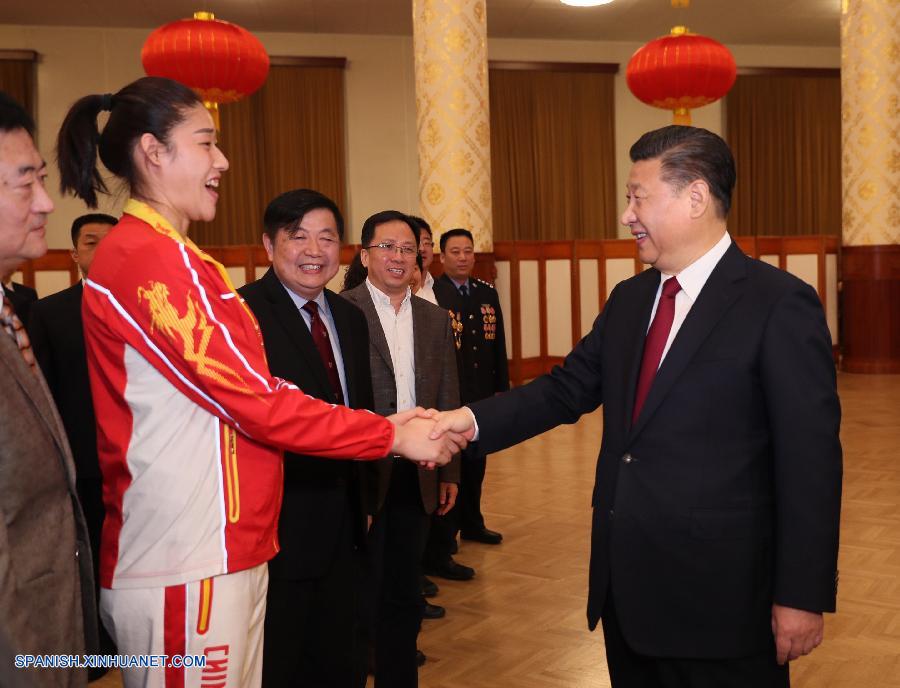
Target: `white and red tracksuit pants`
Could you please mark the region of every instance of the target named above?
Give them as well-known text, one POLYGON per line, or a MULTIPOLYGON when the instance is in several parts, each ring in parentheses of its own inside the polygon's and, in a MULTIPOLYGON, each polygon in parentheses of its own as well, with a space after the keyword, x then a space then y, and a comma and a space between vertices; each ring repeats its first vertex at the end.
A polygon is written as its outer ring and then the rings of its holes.
POLYGON ((166 588, 102 589, 100 611, 103 622, 117 646, 119 655, 169 655, 169 660, 165 668, 127 668, 122 671, 125 688, 257 688, 261 683, 263 635, 268 574, 267 563, 250 569, 166 588), (187 668, 172 666, 170 658, 175 655, 197 655, 206 657, 205 668, 187 668))

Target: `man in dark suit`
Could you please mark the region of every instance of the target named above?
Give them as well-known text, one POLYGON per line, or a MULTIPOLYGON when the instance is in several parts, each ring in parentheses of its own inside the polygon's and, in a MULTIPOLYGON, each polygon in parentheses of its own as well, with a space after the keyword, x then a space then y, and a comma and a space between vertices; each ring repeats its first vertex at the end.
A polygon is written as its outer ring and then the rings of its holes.
MULTIPOLYGON (((475 263, 474 238, 468 230, 459 228, 445 231, 440 238, 441 258, 445 273, 434 282, 434 292, 439 305, 450 312, 455 340, 462 404, 487 398, 509 389, 508 363, 502 313, 497 292, 492 285, 471 276, 475 263)), ((485 478, 487 455, 477 447, 469 447, 462 453, 461 478, 457 509, 451 517, 434 523, 426 552, 426 572, 449 579, 468 579, 475 571, 452 560, 457 531, 463 539, 498 545, 503 540, 500 533, 486 528, 481 508, 482 487, 485 478)))
MULTIPOLYGON (((35 355, 60 413, 75 463, 76 487, 88 527, 95 572, 99 570, 100 538, 105 512, 102 496, 102 477, 98 461, 96 422, 89 383, 81 311, 83 283, 79 282, 69 288, 33 303, 28 329, 35 355)), ((117 222, 113 216, 98 213, 80 216, 72 223, 71 234, 73 246, 72 256, 83 276, 87 277, 96 247, 117 222)), ((114 655, 114 645, 101 625, 100 630, 101 650, 114 655)), ((90 670, 91 678, 104 675, 105 670, 90 670)), ((99 595, 98 581, 94 592, 99 595)))
POLYGON ((654 267, 616 286, 591 331, 557 369, 523 387, 445 416, 439 425, 460 430, 475 423, 485 452, 507 447, 603 405, 603 437, 596 473, 588 618, 591 629, 602 619, 612 686, 768 687, 789 685, 787 662, 813 650, 823 640, 823 612, 835 610, 842 461, 839 438, 840 412, 830 340, 820 302, 813 288, 787 273, 745 256, 729 238, 725 223, 736 173, 731 152, 721 138, 701 128, 670 126, 644 135, 631 149, 633 164, 627 186, 629 203, 621 219, 636 239, 640 258, 654 267))
MULTIPOLYGON (((409 282, 419 246, 418 229, 404 213, 386 210, 367 219, 362 230, 362 262, 369 272, 365 282, 341 294, 362 310, 369 324, 369 352, 376 413, 388 415, 417 406, 446 410, 457 407, 459 395, 449 318, 444 310, 410 293, 409 282)), ((459 478, 459 457, 436 472, 427 471, 397 457, 379 463, 377 509, 375 520, 376 559, 380 560, 377 628, 375 635, 375 688, 414 688, 417 684, 416 639, 422 620, 421 561, 431 513, 447 514, 454 506, 459 478)))
MULTIPOLYGON (((15 654, 78 654, 96 651, 96 622, 89 538, 76 493, 74 468, 68 442, 48 388, 37 365, 25 329, 5 293, 0 289, 0 512, 0 685, 84 686, 88 674, 81 669, 15 669, 15 654)), ((22 263, 46 253, 45 224, 54 207, 44 187, 46 166, 32 140, 33 122, 20 105, 0 91, 0 275, 22 263)))
POLYGON ((30 318, 30 309, 32 305, 38 298, 36 290, 23 284, 11 280, 15 268, 10 268, 2 277, 2 288, 4 292, 14 308, 19 319, 24 323, 28 323, 30 318))
MULTIPOLYGON (((357 548, 364 544, 367 528, 361 469, 353 460, 339 461, 286 454, 284 466, 285 490, 279 522, 280 553, 270 562, 263 665, 263 686, 354 687, 361 662, 356 635, 357 548)), ((317 191, 301 189, 281 194, 265 210, 263 242, 272 266, 262 278, 238 290, 259 321, 270 370, 275 375, 294 383, 309 395, 353 408, 373 409, 366 320, 361 311, 325 287, 340 268, 340 246, 344 231, 343 217, 334 202, 317 191)))

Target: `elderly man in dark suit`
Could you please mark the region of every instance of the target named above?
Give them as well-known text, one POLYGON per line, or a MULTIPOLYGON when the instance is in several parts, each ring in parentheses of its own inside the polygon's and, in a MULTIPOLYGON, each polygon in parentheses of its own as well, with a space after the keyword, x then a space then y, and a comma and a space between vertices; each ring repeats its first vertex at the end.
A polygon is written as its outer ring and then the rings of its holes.
MULTIPOLYGON (((363 225, 361 259, 369 274, 365 282, 341 294, 364 312, 369 326, 369 351, 376 411, 385 416, 417 406, 447 410, 459 405, 458 384, 450 322, 446 311, 410 293, 409 281, 419 247, 418 227, 404 214, 396 211, 384 211, 369 217, 363 225)), ((459 476, 459 456, 437 472, 427 471, 398 458, 390 458, 374 468, 379 472, 375 538, 379 545, 381 564, 375 643, 375 688, 414 688, 417 684, 416 639, 421 623, 424 602, 421 593, 421 561, 431 513, 445 514, 454 506, 459 476)))
POLYGON ((744 255, 728 235, 725 223, 735 179, 734 159, 723 139, 701 128, 670 126, 644 135, 631 149, 633 164, 627 185, 629 203, 621 219, 636 239, 640 258, 654 267, 618 285, 589 333, 553 372, 505 395, 478 402, 442 418, 441 427, 463 429, 476 423, 485 452, 507 447, 603 405, 603 436, 596 474, 588 619, 591 629, 602 619, 612 686, 770 687, 789 685, 788 661, 812 651, 823 639, 823 612, 835 611, 842 455, 839 437, 840 412, 830 338, 816 291, 795 277, 744 255))
MULTIPOLYGON (((362 659, 356 636, 357 549, 364 544, 367 528, 362 467, 351 459, 340 461, 287 455, 285 461, 285 490, 279 522, 280 553, 270 562, 263 667, 263 686, 355 687, 362 659)), ((344 231, 343 217, 333 201, 315 190, 301 189, 283 193, 265 209, 263 242, 272 266, 262 278, 238 290, 259 321, 271 373, 296 384, 307 394, 352 408, 373 409, 367 322, 361 311, 325 287, 340 268, 340 246, 344 231)))
MULTIPOLYGON (((0 315, 0 459, 0 686, 22 682, 21 670, 14 667, 14 654, 79 654, 96 648, 96 627, 89 538, 76 493, 73 463, 63 427, 21 322, 4 293, 0 315)), ((0 91, 0 274, 27 260, 38 258, 46 252, 45 223, 54 206, 44 187, 46 166, 32 140, 33 123, 22 107, 0 91)), ((30 686, 80 686, 86 683, 87 673, 80 669, 31 669, 26 676, 30 686)))

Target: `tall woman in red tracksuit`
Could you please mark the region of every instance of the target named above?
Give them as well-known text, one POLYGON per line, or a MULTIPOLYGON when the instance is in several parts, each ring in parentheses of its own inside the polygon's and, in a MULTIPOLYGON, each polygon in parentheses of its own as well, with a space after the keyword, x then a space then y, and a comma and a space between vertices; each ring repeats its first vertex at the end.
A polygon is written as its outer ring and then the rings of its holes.
POLYGON ((189 222, 214 219, 219 183, 229 164, 217 145, 212 119, 193 91, 171 80, 144 77, 113 94, 86 96, 74 104, 63 123, 57 144, 62 187, 94 207, 106 186, 97 167, 97 156, 130 193, 122 218, 99 248, 84 290, 83 315, 107 514, 101 544, 101 616, 122 654, 206 655, 206 669, 130 669, 124 672, 126 686, 259 686, 267 577, 266 563, 277 551, 277 523, 282 491, 282 449, 306 455, 376 459, 392 453, 443 464, 456 448, 449 439, 437 443, 426 439, 431 421, 407 416, 386 418, 313 399, 291 384, 270 375, 256 322, 231 285, 225 269, 187 238, 189 222), (96 121, 102 111, 110 112, 101 133, 96 121))

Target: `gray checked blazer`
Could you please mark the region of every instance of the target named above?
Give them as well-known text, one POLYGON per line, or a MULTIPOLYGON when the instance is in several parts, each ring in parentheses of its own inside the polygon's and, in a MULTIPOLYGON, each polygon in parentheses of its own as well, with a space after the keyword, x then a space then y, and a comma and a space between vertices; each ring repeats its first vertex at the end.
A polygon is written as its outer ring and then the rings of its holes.
MULTIPOLYGON (((411 301, 413 319, 416 404, 423 407, 449 410, 459 407, 459 393, 455 351, 447 311, 413 295, 411 301)), ((366 316, 369 328, 369 349, 374 398, 374 412, 384 416, 396 413, 396 391, 395 376, 390 353, 383 329, 367 286, 364 282, 355 288, 340 294, 360 308, 366 316)), ((457 454, 449 464, 433 472, 419 468, 419 481, 422 503, 426 513, 432 513, 438 504, 438 482, 459 483, 460 459, 457 454)), ((387 494, 392 466, 392 459, 376 462, 377 482, 377 496, 373 511, 379 510, 387 494)))
POLYGON ((85 686, 88 677, 84 669, 34 669, 27 671, 14 668, 14 654, 77 654, 97 651, 97 632, 90 548, 86 525, 76 496, 74 465, 64 430, 43 377, 28 368, 11 338, 0 329, 0 509, 0 686, 85 686))

